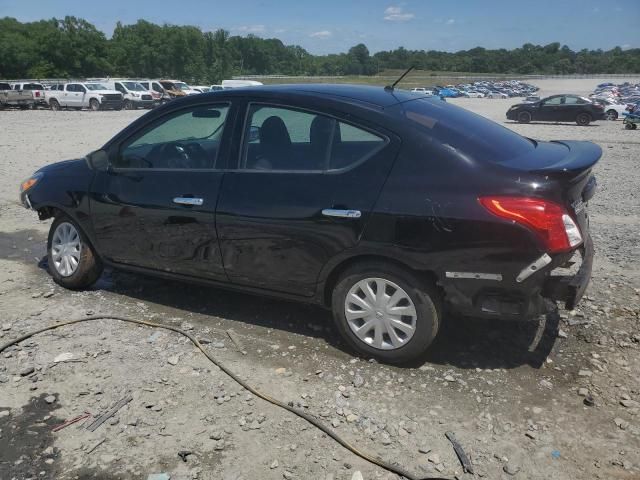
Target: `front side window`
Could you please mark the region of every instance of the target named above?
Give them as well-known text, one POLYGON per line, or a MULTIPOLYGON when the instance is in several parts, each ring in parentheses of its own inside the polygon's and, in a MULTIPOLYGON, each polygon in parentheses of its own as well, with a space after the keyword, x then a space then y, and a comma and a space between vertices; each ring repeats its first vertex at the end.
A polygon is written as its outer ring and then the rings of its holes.
POLYGON ((75 92, 77 91, 76 86, 75 84, 71 84, 67 85, 67 91, 71 92, 75 92))
POLYGON ((366 159, 383 147, 387 142, 384 137, 324 115, 290 108, 253 104, 249 109, 245 129, 243 154, 241 168, 252 170, 321 172, 346 168, 366 159))
POLYGON ((557 97, 551 98, 549 99, 544 102, 544 106, 553 106, 562 104, 563 102, 564 97, 559 96, 561 97, 557 97))
POLYGON ((161 119, 149 128, 145 129, 125 142, 114 165, 115 168, 153 169, 210 169, 214 167, 221 141, 229 105, 219 105, 199 106, 171 113, 161 119))

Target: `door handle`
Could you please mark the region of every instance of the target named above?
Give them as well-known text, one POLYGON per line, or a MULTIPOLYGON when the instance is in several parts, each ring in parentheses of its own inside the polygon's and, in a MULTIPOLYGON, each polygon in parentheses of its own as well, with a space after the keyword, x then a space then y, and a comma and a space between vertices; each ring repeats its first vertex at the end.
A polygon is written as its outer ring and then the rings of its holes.
POLYGON ((331 209, 322 209, 322 215, 331 217, 350 218, 360 218, 362 213, 358 210, 331 209))
POLYGON ((173 199, 173 203, 182 205, 193 206, 202 206, 203 204, 203 199, 201 198, 187 197, 176 197, 173 199))

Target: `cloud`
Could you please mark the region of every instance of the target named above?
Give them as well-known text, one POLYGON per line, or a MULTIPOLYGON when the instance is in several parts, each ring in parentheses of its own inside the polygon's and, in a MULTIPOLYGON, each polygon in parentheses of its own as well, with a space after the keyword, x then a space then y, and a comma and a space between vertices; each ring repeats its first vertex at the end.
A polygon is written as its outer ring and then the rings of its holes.
POLYGON ((327 30, 324 30, 320 31, 314 32, 309 35, 311 38, 315 38, 324 39, 328 38, 332 36, 332 32, 327 30))
POLYGON ((242 33, 258 34, 265 33, 266 31, 266 26, 264 25, 245 25, 243 26, 237 27, 235 30, 242 33))
POLYGON ((399 22, 405 22, 411 20, 416 16, 413 13, 405 12, 403 7, 397 6, 390 6, 384 11, 385 17, 384 15, 384 20, 388 21, 399 22))
POLYGON ((445 23, 448 25, 453 25, 455 23, 455 19, 449 18, 451 19, 448 19, 445 23))

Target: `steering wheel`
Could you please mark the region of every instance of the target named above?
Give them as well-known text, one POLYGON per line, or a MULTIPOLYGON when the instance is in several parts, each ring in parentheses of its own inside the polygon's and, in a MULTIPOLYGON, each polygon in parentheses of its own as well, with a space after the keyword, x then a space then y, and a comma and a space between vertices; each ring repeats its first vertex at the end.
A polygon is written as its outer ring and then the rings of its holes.
POLYGON ((162 147, 161 152, 163 159, 163 163, 167 163, 167 168, 188 169, 199 168, 204 168, 203 162, 206 158, 206 153, 202 146, 196 143, 171 142, 166 144, 162 147))

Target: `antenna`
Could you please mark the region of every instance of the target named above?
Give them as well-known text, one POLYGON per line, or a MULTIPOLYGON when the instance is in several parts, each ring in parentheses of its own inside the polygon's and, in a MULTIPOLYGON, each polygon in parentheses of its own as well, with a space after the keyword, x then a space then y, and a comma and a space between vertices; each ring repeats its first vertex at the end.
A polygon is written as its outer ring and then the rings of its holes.
POLYGON ((397 84, 407 75, 415 68, 415 65, 411 65, 392 85, 389 86, 385 86, 384 90, 387 91, 393 91, 397 84))

